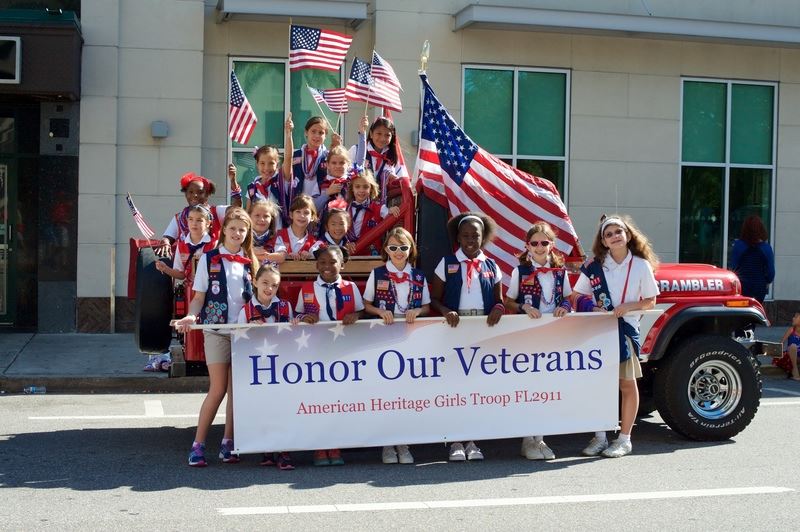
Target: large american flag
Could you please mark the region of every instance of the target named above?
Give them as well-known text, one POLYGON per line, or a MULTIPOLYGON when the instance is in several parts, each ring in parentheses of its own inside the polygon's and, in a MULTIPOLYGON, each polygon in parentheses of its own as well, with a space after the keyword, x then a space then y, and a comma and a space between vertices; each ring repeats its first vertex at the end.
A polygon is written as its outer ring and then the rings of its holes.
POLYGON ((346 86, 346 94, 348 99, 356 101, 360 101, 377 106, 382 107, 401 112, 402 108, 398 88, 391 85, 384 80, 374 78, 371 74, 371 65, 357 58, 354 58, 350 76, 346 86))
POLYGON ((234 72, 231 70, 230 79, 229 131, 229 137, 240 144, 247 144, 257 124, 257 117, 242 89, 234 72))
POLYGON ((486 245, 485 252, 497 261, 502 271, 510 271, 519 264, 517 256, 523 249, 527 230, 538 220, 547 221, 557 233, 556 248, 567 256, 578 244, 578 237, 556 188, 550 181, 527 174, 507 164, 481 148, 468 137, 437 98, 429 84, 426 76, 422 74, 424 97, 421 121, 421 133, 415 177, 420 182, 424 194, 449 210, 452 215, 468 211, 479 211, 491 216, 498 226, 494 241, 486 245))
POLYGON ((314 68, 333 71, 338 71, 345 58, 353 37, 327 30, 323 30, 302 26, 292 25, 290 32, 290 43, 289 64, 291 72, 306 68, 314 68))
POLYGON ((308 89, 316 102, 320 104, 325 104, 333 113, 348 113, 348 105, 345 93, 347 89, 343 88, 319 90, 308 86, 308 89))
POLYGON ((377 52, 373 50, 371 73, 372 77, 375 79, 384 81, 391 86, 399 90, 403 90, 399 80, 390 64, 381 57, 377 52))

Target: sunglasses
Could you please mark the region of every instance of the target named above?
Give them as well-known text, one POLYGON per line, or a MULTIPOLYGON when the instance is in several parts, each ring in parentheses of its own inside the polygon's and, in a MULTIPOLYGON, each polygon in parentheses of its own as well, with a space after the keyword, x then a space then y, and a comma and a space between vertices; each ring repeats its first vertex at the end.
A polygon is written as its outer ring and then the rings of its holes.
POLYGON ((386 247, 389 251, 394 252, 400 251, 405 252, 409 251, 410 247, 409 245, 387 245, 386 247))
POLYGON ((547 240, 543 241, 537 241, 533 240, 535 241, 530 241, 529 243, 532 247, 536 247, 540 246, 545 247, 549 247, 551 244, 551 242, 547 240))

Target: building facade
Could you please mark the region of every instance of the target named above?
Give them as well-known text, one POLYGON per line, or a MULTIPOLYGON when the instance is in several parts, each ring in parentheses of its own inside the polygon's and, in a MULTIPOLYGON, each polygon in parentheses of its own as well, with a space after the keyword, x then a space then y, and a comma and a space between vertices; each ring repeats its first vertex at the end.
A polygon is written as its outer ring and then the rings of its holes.
MULTIPOLYGON (((214 202, 225 202, 225 167, 235 161, 242 183, 253 174, 252 145, 282 144, 282 119, 291 110, 296 126, 295 145, 301 143, 304 119, 319 112, 304 85, 325 88, 344 86, 353 56, 369 60, 373 49, 392 65, 403 85, 403 112, 393 115, 408 164, 413 167, 419 106, 418 73, 422 43, 430 40, 429 79, 438 96, 478 144, 516 166, 554 181, 563 195, 576 228, 588 249, 600 213, 618 211, 631 214, 650 237, 663 262, 709 262, 724 266, 745 215, 759 214, 767 225, 776 255, 777 276, 771 292, 770 316, 782 323, 800 300, 800 284, 791 281, 791 269, 800 252, 795 230, 800 220, 800 140, 800 13, 794 0, 708 2, 591 0, 566 3, 555 0, 473 2, 469 0, 388 1, 242 0, 83 0, 80 4, 81 61, 77 192, 77 238, 74 256, 74 330, 96 332, 128 329, 133 308, 126 297, 130 238, 138 235, 124 198, 128 191, 158 233, 185 203, 177 182, 185 171, 198 172, 221 185, 214 202), (341 72, 311 71, 288 72, 289 22, 338 31, 355 37, 341 72), (260 119, 249 146, 232 145, 227 135, 228 81, 233 68, 260 119), (153 122, 165 122, 169 131, 154 132, 153 122)), ((353 102, 338 126, 351 145, 363 104, 353 102)), ((42 310, 36 327, 44 328, 42 310)))

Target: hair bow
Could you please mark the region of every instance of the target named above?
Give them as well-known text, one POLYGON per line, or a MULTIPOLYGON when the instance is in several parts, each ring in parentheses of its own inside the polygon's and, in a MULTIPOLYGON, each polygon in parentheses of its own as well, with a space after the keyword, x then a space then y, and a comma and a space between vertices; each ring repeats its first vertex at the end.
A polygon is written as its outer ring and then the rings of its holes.
POLYGON ((190 183, 196 181, 202 183, 205 188, 208 184, 208 180, 202 176, 198 175, 193 172, 188 172, 181 177, 180 184, 180 189, 186 189, 190 183))
POLYGON ((358 164, 354 163, 348 174, 349 178, 353 179, 359 176, 364 170, 364 169, 363 165, 358 164))

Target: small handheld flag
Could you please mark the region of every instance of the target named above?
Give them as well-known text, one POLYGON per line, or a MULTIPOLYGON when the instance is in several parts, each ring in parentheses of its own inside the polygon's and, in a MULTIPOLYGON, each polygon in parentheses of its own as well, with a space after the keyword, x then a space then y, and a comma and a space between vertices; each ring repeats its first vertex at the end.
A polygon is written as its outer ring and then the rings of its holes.
POLYGON ((134 220, 137 226, 144 237, 144 238, 149 240, 155 236, 155 232, 150 225, 149 225, 135 206, 129 192, 126 196, 126 200, 134 220))

